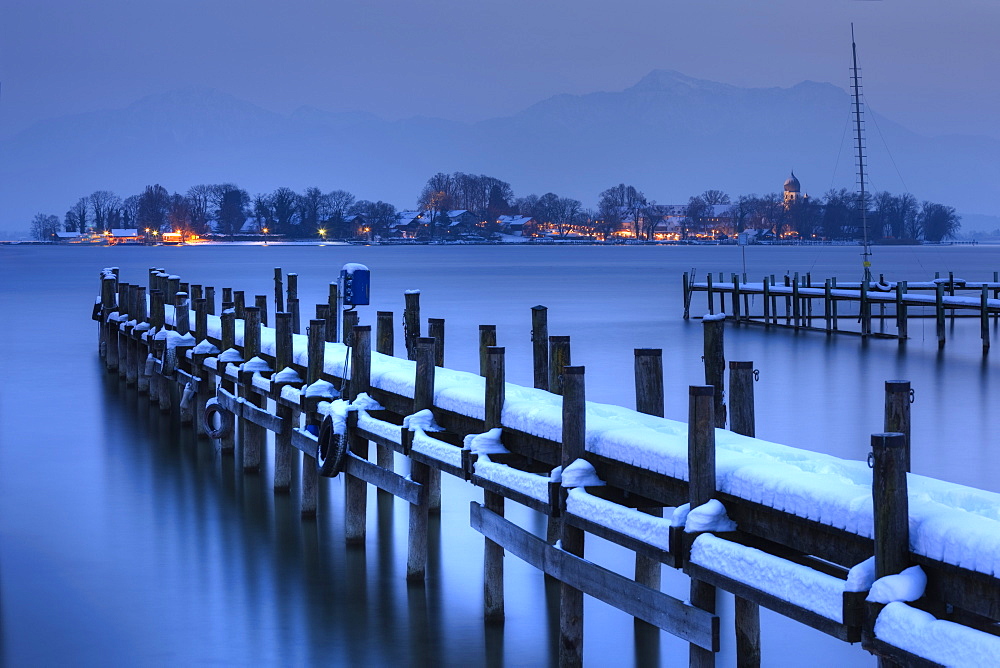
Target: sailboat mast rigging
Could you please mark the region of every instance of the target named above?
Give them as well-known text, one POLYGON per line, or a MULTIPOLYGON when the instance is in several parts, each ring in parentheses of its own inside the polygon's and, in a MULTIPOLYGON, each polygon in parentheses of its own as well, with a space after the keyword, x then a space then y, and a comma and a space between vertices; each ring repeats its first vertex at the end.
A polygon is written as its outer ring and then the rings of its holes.
POLYGON ((864 281, 871 283, 872 278, 871 267, 871 252, 867 219, 867 203, 865 179, 865 160, 862 125, 861 91, 857 61, 857 51, 854 36, 854 27, 852 22, 851 26, 852 38, 852 56, 853 60, 852 73, 854 116, 856 133, 859 187, 859 208, 861 213, 863 234, 863 256, 864 281))

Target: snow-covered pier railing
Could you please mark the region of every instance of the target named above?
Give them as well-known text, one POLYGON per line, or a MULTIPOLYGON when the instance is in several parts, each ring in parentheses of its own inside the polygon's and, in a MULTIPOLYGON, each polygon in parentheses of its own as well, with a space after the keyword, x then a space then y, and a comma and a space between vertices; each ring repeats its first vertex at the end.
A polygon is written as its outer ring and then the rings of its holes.
POLYGON ((707 295, 707 314, 718 313, 733 321, 775 327, 906 340, 908 336, 910 318, 935 318, 939 348, 945 346, 946 317, 979 318, 984 355, 990 348, 989 317, 1000 319, 1000 272, 994 272, 993 281, 970 281, 953 276, 918 282, 880 280, 876 282, 839 282, 835 277, 815 285, 810 274, 784 275, 784 283, 776 283, 774 274, 758 282, 747 281, 746 275, 733 274, 727 280, 721 272, 717 280, 709 273, 704 281, 697 281, 688 272, 683 275, 684 319, 689 318, 692 299, 698 291, 707 295), (858 322, 858 329, 842 325, 844 320, 858 322), (878 323, 877 331, 872 329, 873 320, 878 323), (878 312, 873 315, 873 306, 878 306, 878 312))
POLYGON ((321 478, 345 475, 345 539, 356 544, 366 542, 367 485, 398 498, 410 507, 407 579, 422 581, 426 568, 429 514, 441 508, 440 474, 449 474, 483 490, 483 503, 471 503, 470 525, 485 536, 484 618, 504 618, 503 559, 507 552, 561 581, 561 663, 582 663, 582 596, 590 595, 687 641, 695 664, 711 666, 720 644, 721 621, 714 608, 716 588, 736 594, 737 644, 742 666, 759 664, 758 605, 887 658, 924 665, 976 665, 1000 657, 1000 495, 909 474, 909 382, 887 382, 887 433, 872 436, 872 469, 868 465, 753 438, 752 363, 730 362, 727 406, 723 404, 722 319, 705 318, 707 385, 690 386, 688 424, 663 419, 662 353, 655 350, 636 350, 636 410, 585 401, 584 367, 562 365, 568 342, 561 336, 550 348, 543 306, 532 309, 535 388, 505 382, 505 349, 481 329, 480 375, 442 368, 442 337, 419 337, 419 292, 406 294, 406 359, 393 357, 392 313, 379 312, 374 340, 371 326, 357 324, 357 311, 340 314, 336 286, 300 335, 296 276, 289 274, 287 294, 276 271, 276 294, 288 308, 271 312, 270 328, 265 297, 247 307, 243 294, 225 287, 217 314, 213 288, 181 283, 180 278, 151 269, 148 287, 123 283, 115 270, 105 270, 93 318, 100 323, 100 351, 108 367, 159 405, 235 456, 245 471, 256 471, 271 450, 275 491, 298 490, 303 517, 314 516, 321 478), (585 557, 585 534, 607 539, 635 553, 634 575, 624 575, 625 564, 596 564, 585 557), (518 503, 548 517, 547 536, 537 536, 503 517, 506 503, 518 503), (660 592, 661 566, 682 569, 692 580, 688 601, 660 592), (292 456, 302 456, 301 477, 293 480, 292 456), (408 475, 394 470, 398 457, 409 459, 408 475), (909 632, 911 622, 927 632, 909 632), (946 643, 962 643, 950 654, 946 643))

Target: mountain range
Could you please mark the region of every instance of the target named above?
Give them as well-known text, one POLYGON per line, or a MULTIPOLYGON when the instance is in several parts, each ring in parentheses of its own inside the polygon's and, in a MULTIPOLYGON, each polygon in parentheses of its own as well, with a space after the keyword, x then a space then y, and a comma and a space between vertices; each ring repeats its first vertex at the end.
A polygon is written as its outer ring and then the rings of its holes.
MULTIPOLYGON (((510 116, 466 123, 420 116, 421 99, 399 99, 409 118, 391 122, 371 113, 333 113, 310 107, 282 115, 213 89, 186 89, 143 98, 126 107, 46 120, 0 142, 0 228, 25 228, 35 212, 62 214, 80 197, 100 189, 128 196, 155 182, 179 193, 198 183, 235 182, 252 194, 286 186, 298 191, 310 186, 348 190, 360 199, 385 200, 401 208, 412 207, 426 179, 437 172, 483 173, 511 182, 516 194, 555 192, 595 206, 600 191, 621 182, 634 185, 657 203, 680 203, 709 188, 737 194, 776 192, 793 169, 805 192, 819 196, 832 187, 855 187, 855 164, 849 94, 834 85, 807 81, 788 88, 745 88, 691 78, 676 72, 657 69, 624 91, 552 96, 510 116)), ((1000 182, 1000 139, 951 133, 935 137, 920 136, 884 117, 866 114, 870 186, 954 206, 962 214, 997 214, 996 184, 1000 182)))

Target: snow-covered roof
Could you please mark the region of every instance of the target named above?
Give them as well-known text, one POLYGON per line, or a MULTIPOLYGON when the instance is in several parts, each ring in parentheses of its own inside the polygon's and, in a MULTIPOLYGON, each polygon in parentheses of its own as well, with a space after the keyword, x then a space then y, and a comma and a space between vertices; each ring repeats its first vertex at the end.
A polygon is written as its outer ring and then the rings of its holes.
POLYGON ((533 220, 533 216, 519 215, 502 215, 497 217, 497 223, 504 225, 523 225, 533 220))
POLYGON ((62 239, 67 239, 78 238, 82 235, 78 232, 55 232, 55 237, 62 239))
POLYGON ((138 229, 130 228, 114 228, 110 230, 111 236, 116 237, 131 237, 138 236, 138 229))

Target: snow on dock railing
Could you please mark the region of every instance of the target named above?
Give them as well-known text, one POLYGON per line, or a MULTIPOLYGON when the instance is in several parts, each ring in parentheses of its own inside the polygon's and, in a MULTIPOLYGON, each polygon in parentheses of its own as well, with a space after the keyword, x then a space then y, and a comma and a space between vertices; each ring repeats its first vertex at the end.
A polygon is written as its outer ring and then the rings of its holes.
MULTIPOLYGON (((716 431, 716 474, 718 491, 867 538, 873 538, 872 473, 866 463, 765 441, 720 429, 716 431)), ((1000 576, 1000 495, 909 473, 910 550, 925 557, 995 577, 1000 576)), ((687 480, 687 424, 647 415, 623 407, 587 401, 586 406, 586 451, 679 480, 687 480)), ((501 423, 506 428, 556 442, 562 438, 562 397, 542 390, 506 383, 501 423)), ((475 419, 484 419, 484 378, 476 374, 438 367, 435 377, 434 406, 475 419)), ((373 352, 371 364, 371 387, 411 399, 414 391, 415 362, 373 352)), ((326 343, 324 372, 338 378, 349 377, 348 348, 342 343, 326 343)), ((307 337, 293 336, 293 358, 298 365, 307 365, 307 337)), ((275 329, 261 326, 261 350, 267 356, 275 355, 275 329)), ((220 317, 208 316, 208 333, 214 339, 221 335, 220 317)), ((242 345, 242 329, 237 321, 237 344, 242 345)), ((173 323, 173 309, 167 309, 167 322, 173 323)))

